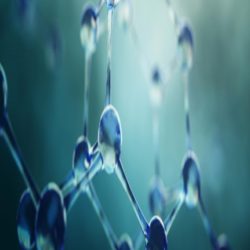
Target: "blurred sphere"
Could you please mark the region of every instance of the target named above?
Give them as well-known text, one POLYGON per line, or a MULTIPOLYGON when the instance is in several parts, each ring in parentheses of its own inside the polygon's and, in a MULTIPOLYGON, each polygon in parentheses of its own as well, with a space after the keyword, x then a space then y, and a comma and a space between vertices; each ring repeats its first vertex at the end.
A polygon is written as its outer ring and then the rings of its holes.
POLYGON ((130 239, 129 235, 125 234, 120 238, 119 245, 119 250, 131 250, 135 249, 133 248, 133 244, 131 238, 130 239))
POLYGON ((81 21, 80 37, 82 46, 85 48, 87 54, 91 54, 95 51, 96 47, 97 37, 97 17, 96 12, 94 7, 90 5, 87 5, 84 9, 82 14, 81 21))
POLYGON ((178 38, 178 45, 180 56, 181 64, 181 68, 183 71, 187 71, 191 70, 193 63, 193 46, 194 48, 193 39, 193 34, 191 28, 187 23, 183 22, 180 26, 180 28, 178 38))
POLYGON ((30 193, 27 189, 22 195, 19 204, 17 215, 17 231, 19 244, 22 249, 27 250, 32 249, 35 245, 35 225, 36 209, 30 193))
POLYGON ((150 210, 152 215, 164 216, 166 204, 166 193, 164 185, 162 181, 159 177, 154 177, 152 182, 151 185, 149 195, 149 204, 150 210))
POLYGON ((124 30, 127 30, 129 27, 132 21, 132 4, 130 0, 122 0, 118 5, 116 10, 118 17, 118 21, 120 25, 121 25, 124 30))

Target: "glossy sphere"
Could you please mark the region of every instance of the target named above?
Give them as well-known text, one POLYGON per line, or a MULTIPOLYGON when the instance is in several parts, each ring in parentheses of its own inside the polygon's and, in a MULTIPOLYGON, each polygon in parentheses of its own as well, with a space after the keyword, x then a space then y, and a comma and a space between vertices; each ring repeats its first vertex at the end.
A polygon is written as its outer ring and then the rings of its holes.
POLYGON ((193 36, 192 31, 188 24, 187 23, 183 23, 181 26, 180 31, 178 37, 178 43, 180 51, 181 61, 181 66, 182 70, 187 71, 191 69, 192 68, 193 60, 193 36))
POLYGON ((38 207, 38 211, 36 221, 35 230, 36 236, 36 245, 38 250, 60 250, 64 249, 64 239, 66 223, 66 211, 64 205, 63 197, 61 192, 56 184, 50 183, 45 189, 42 194, 42 197, 38 207))
POLYGON ((17 8, 18 14, 21 20, 24 21, 30 21, 34 6, 32 5, 34 5, 34 1, 30 0, 16 0, 17 4, 17 8))
POLYGON ((7 107, 7 82, 4 70, 1 64, 0 65, 0 126, 1 124, 1 120, 4 113, 7 107))
POLYGON ((91 157, 90 156, 90 145, 88 140, 84 136, 80 136, 77 141, 73 155, 73 168, 75 176, 77 182, 82 178, 88 168, 90 164, 91 157))
POLYGON ((217 241, 218 245, 218 250, 230 250, 231 248, 228 242, 226 235, 223 234, 218 237, 218 243, 217 241))
POLYGON ((133 246, 131 238, 126 234, 122 235, 122 236, 119 243, 119 248, 117 249, 122 250, 132 250, 134 249, 133 246))
POLYGON ((116 11, 117 11, 118 15, 118 20, 120 24, 123 28, 123 29, 127 30, 129 27, 132 20, 132 10, 131 1, 129 0, 122 0, 119 4, 116 11))
POLYGON ((122 132, 120 120, 119 115, 115 108, 111 105, 108 105, 104 110, 101 116, 98 133, 98 145, 103 158, 105 171, 106 170, 109 174, 113 172, 116 166, 117 158, 120 156, 122 140, 122 132))
POLYGON ((164 216, 166 201, 166 194, 163 182, 162 181, 160 178, 154 178, 151 185, 149 196, 149 203, 151 214, 154 215, 164 216))
POLYGON ((97 35, 97 17, 95 9, 92 6, 88 5, 89 6, 85 7, 82 15, 81 22, 80 38, 81 40, 82 45, 85 49, 87 51, 85 52, 90 54, 94 52, 96 47, 97 35))
POLYGON ((182 173, 184 187, 185 201, 188 206, 188 207, 192 207, 196 206, 199 201, 200 197, 200 176, 198 167, 198 163, 195 154, 192 152, 188 152, 184 159, 184 161, 182 173))
POLYGON ((32 199, 29 191, 27 190, 26 190, 21 197, 18 209, 17 216, 17 231, 19 244, 21 249, 26 249, 24 250, 32 249, 35 245, 35 225, 36 209, 32 199))
POLYGON ((168 248, 164 225, 160 217, 156 216, 154 216, 151 220, 150 222, 149 229, 148 241, 146 247, 147 250, 167 250, 168 248))

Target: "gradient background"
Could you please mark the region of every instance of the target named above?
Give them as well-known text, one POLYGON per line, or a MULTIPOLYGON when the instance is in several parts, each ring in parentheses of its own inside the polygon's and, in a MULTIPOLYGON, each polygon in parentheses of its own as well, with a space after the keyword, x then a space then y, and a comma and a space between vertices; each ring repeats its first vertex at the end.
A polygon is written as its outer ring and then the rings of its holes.
MULTIPOLYGON (((249 96, 250 92, 250 5, 249 0, 223 0, 217 1, 191 0, 185 1, 175 0, 174 7, 180 15, 188 17, 195 33, 195 52, 194 65, 190 78, 190 98, 193 145, 201 164, 202 191, 210 219, 216 233, 226 232, 233 249, 244 250, 249 249, 250 195, 249 196, 250 158, 249 150, 250 142, 249 96)), ((73 0, 36 1, 36 11, 31 25, 24 24, 18 16, 14 0, 0 0, 0 61, 3 65, 7 74, 9 93, 8 98, 9 114, 20 146, 33 176, 42 190, 49 181, 61 182, 71 167, 73 147, 82 130, 82 114, 84 70, 84 52, 80 45, 79 32, 81 11, 85 1, 73 0), (48 31, 52 25, 58 27, 61 47, 55 65, 48 64, 48 31)), ((153 172, 152 125, 152 117, 147 86, 139 64, 135 48, 129 35, 123 32, 117 21, 114 21, 112 71, 112 101, 119 111, 123 130, 123 155, 124 167, 133 190, 145 214, 149 219, 148 196, 149 183, 153 172)), ((161 110, 160 133, 160 154, 163 180, 167 186, 172 186, 179 180, 182 160, 185 150, 183 98, 183 85, 178 73, 167 89, 167 94, 161 110)), ((142 46, 151 61, 165 66, 175 51, 175 40, 164 0, 147 1, 143 0, 134 0, 134 20, 142 46)), ((0 143, 0 235, 1 249, 18 249, 16 229, 16 213, 20 197, 25 187, 8 149, 1 138, 0 143)), ((108 241, 90 202, 85 195, 81 197, 69 215, 66 237, 66 249, 109 249, 108 241)), ((102 172, 93 180, 106 212, 118 236, 127 231, 134 238, 140 228, 126 195, 116 177, 102 172)), ((188 210, 185 205, 181 210, 169 235, 169 249, 211 249, 197 210, 188 210)), ((90 139, 92 143, 96 140, 99 117, 103 109, 106 73, 106 34, 100 39, 93 61, 90 92, 90 139)))

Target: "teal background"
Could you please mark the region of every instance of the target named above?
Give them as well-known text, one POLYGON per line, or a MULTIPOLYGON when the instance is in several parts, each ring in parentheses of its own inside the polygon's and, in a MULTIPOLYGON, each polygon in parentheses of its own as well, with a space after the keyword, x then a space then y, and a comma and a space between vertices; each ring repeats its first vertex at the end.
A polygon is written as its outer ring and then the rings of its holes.
MULTIPOLYGON (((249 249, 249 214, 250 198, 249 194, 250 162, 249 146, 250 142, 249 96, 250 92, 250 39, 249 18, 250 4, 248 0, 226 0, 216 1, 192 0, 184 1, 176 0, 173 4, 179 14, 188 18, 194 30, 195 46, 194 66, 190 76, 190 101, 193 144, 201 165, 202 191, 210 219, 216 233, 226 232, 233 249, 244 250, 249 249)), ((20 146, 34 178, 42 190, 49 181, 61 182, 71 167, 72 154, 75 143, 82 130, 82 116, 84 69, 84 52, 80 44, 79 32, 81 11, 85 1, 48 0, 36 1, 36 12, 32 27, 25 27, 17 17, 14 0, 0 0, 0 61, 5 69, 8 80, 8 110, 20 146), (62 46, 57 65, 51 68, 48 63, 47 52, 47 30, 53 24, 59 28, 62 46)), ((112 102, 119 112, 123 130, 123 149, 122 156, 124 167, 133 190, 147 218, 149 218, 148 197, 149 184, 153 171, 152 126, 152 116, 146 80, 140 68, 136 50, 130 36, 123 31, 114 16, 112 71, 112 102)), ((177 74, 167 88, 167 92, 160 115, 160 156, 163 180, 167 186, 173 186, 180 178, 181 164, 185 149, 183 87, 181 76, 177 74)), ((165 2, 161 0, 150 1, 136 0, 134 4, 134 21, 143 48, 152 62, 166 65, 175 51, 175 41, 165 2)), ((16 229, 16 213, 20 197, 25 187, 8 149, 1 138, 0 143, 0 235, 1 249, 18 249, 16 229)), ((98 219, 87 197, 81 196, 79 200, 68 216, 68 225, 66 235, 66 249, 109 249, 109 245, 98 219)), ((127 198, 115 175, 100 174, 93 180, 106 212, 118 236, 126 232, 135 237, 139 230, 139 225, 127 198)), ((169 235, 169 249, 211 249, 197 210, 188 209, 184 206, 180 212, 169 235)), ((106 33, 99 41, 93 60, 90 93, 90 139, 93 144, 96 139, 99 119, 104 103, 106 71, 106 33)), ((107 13, 104 9, 103 20, 107 13)))

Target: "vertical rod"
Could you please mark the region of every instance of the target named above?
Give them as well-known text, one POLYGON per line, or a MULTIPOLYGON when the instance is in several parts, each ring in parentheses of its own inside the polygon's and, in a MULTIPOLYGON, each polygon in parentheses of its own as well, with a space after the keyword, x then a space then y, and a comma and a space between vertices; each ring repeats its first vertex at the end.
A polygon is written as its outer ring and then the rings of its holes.
POLYGON ((157 109, 158 110, 154 110, 153 117, 153 142, 155 166, 155 176, 159 177, 160 175, 160 164, 159 147, 159 110, 157 109))
POLYGON ((106 89, 106 105, 110 104, 111 102, 111 63, 112 43, 112 22, 113 8, 110 8, 108 11, 108 35, 107 59, 107 72, 106 89))
POLYGON ((83 133, 84 137, 87 137, 88 131, 88 126, 89 112, 88 108, 89 102, 89 89, 90 75, 91 59, 92 55, 91 54, 86 52, 85 59, 85 73, 84 90, 84 102, 83 107, 84 111, 83 116, 83 133))
POLYGON ((191 134, 190 117, 189 99, 189 85, 188 72, 184 72, 183 74, 184 88, 184 103, 185 117, 186 141, 186 146, 188 150, 191 150, 192 148, 191 134))

